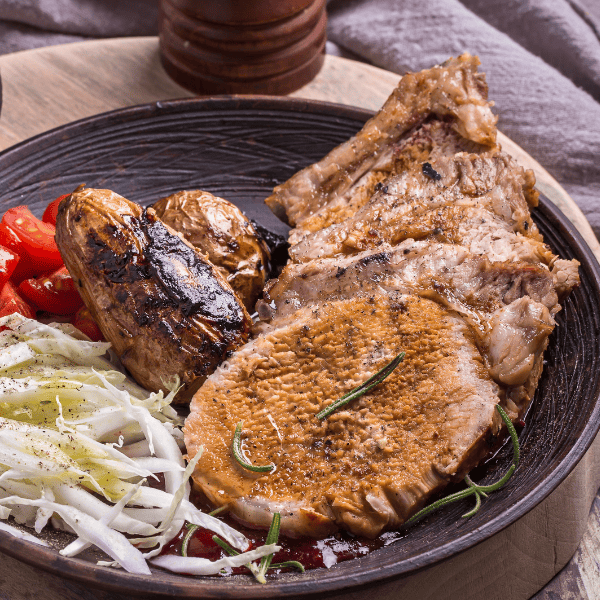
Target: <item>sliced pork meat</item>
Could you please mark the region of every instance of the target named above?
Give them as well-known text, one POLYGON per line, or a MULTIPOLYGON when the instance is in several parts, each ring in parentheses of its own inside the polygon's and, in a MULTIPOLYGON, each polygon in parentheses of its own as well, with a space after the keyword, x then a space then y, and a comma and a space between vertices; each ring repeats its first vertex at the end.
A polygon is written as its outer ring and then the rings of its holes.
POLYGON ((406 239, 430 239, 463 245, 473 253, 485 255, 491 260, 503 261, 510 260, 550 264, 556 258, 544 243, 530 215, 528 201, 537 201, 537 197, 529 193, 530 179, 524 170, 516 164, 512 158, 500 151, 481 155, 461 153, 448 157, 444 156, 418 165, 419 169, 413 169, 386 181, 384 186, 360 209, 346 220, 305 236, 302 240, 289 250, 292 261, 305 262, 313 259, 354 253, 377 247, 384 243, 396 244, 406 239))
MULTIPOLYGON (((321 161, 302 170, 285 183, 277 187, 265 201, 276 214, 303 233, 316 231, 347 218, 349 209, 353 212, 370 199, 376 185, 395 173, 394 154, 397 144, 431 119, 444 120, 463 138, 488 149, 496 147, 496 119, 490 109, 492 103, 487 101, 487 86, 483 75, 477 72, 479 60, 475 57, 465 54, 442 65, 417 73, 409 73, 403 76, 399 84, 382 108, 356 135, 333 150, 321 161)), ((298 232, 292 232, 291 243, 296 243, 298 232)))
POLYGON ((274 511, 282 512, 284 530, 293 535, 323 535, 338 527, 373 537, 384 528, 397 527, 448 481, 462 477, 489 449, 488 443, 499 430, 495 405, 502 402, 513 419, 524 413, 539 374, 542 354, 554 325, 552 315, 558 308, 553 274, 546 269, 512 263, 492 263, 457 246, 412 241, 383 253, 363 253, 339 262, 329 259, 289 266, 269 291, 271 321, 256 326, 254 339, 220 367, 194 397, 184 431, 189 453, 202 442, 205 452, 193 479, 213 502, 226 505, 240 518, 266 527, 274 511), (404 363, 382 385, 321 423, 315 416, 320 410, 369 377, 400 351, 408 352, 404 363), (267 475, 248 472, 237 464, 231 452, 232 431, 241 420, 248 434, 246 449, 255 464, 274 464, 274 471, 267 475))
POLYGON ((356 136, 276 188, 266 203, 294 227, 290 235, 290 260, 276 280, 269 281, 256 308, 261 321, 254 323, 250 340, 210 376, 193 399, 183 433, 190 456, 202 445, 205 451, 193 475, 194 483, 217 505, 226 505, 239 519, 267 528, 274 512, 281 512, 284 533, 319 537, 340 528, 369 537, 402 524, 447 483, 462 478, 504 436, 496 405, 504 407, 512 421, 522 418, 533 397, 542 370, 543 358, 561 301, 578 282, 577 262, 558 258, 544 242, 529 212, 539 201, 533 177, 497 146, 495 125, 483 76, 476 72, 477 60, 465 55, 422 73, 406 75, 382 109, 356 136), (401 351, 407 352, 403 363, 382 383, 321 421, 316 414, 379 370, 401 351), (269 473, 248 471, 234 459, 231 445, 237 424, 243 423, 245 454, 251 464, 273 466, 269 473))
POLYGON ((272 283, 259 310, 265 320, 254 327, 256 332, 271 331, 292 320, 299 309, 317 307, 324 302, 355 297, 359 295, 397 292, 430 298, 456 312, 468 323, 492 377, 502 384, 519 387, 513 394, 518 409, 513 416, 524 411, 532 397, 528 390, 534 389, 539 373, 537 367, 555 323, 553 317, 560 309, 556 291, 557 275, 542 267, 511 262, 492 263, 482 256, 473 256, 460 246, 410 241, 383 252, 365 252, 343 260, 325 259, 299 265, 288 265, 278 280, 272 283))
POLYGON ((258 310, 265 322, 256 326, 260 331, 292 316, 296 310, 305 306, 316 305, 327 300, 350 297, 354 294, 373 292, 381 289, 400 290, 433 298, 466 315, 473 310, 489 313, 524 296, 544 305, 553 316, 560 308, 555 288, 561 275, 541 266, 511 262, 491 262, 486 257, 471 254, 462 246, 424 241, 407 240, 396 247, 384 246, 378 251, 366 251, 348 257, 316 260, 301 264, 288 264, 278 279, 270 282, 265 291, 265 299, 258 310))
POLYGON ((373 537, 383 530, 399 526, 447 482, 461 477, 486 454, 501 425, 494 407, 500 401, 499 386, 491 379, 467 324, 453 312, 428 299, 393 293, 328 302, 301 311, 289 324, 254 339, 218 369, 194 397, 184 431, 188 453, 193 456, 202 444, 204 453, 193 476, 196 483, 215 505, 225 505, 240 519, 267 528, 275 511, 282 513, 282 531, 289 535, 323 536, 341 527, 357 534, 373 537), (379 387, 320 422, 315 414, 377 371, 401 351, 407 352, 403 364, 379 387), (232 457, 232 439, 237 424, 243 422, 244 449, 251 464, 274 466, 272 473, 255 473, 242 468, 232 457))

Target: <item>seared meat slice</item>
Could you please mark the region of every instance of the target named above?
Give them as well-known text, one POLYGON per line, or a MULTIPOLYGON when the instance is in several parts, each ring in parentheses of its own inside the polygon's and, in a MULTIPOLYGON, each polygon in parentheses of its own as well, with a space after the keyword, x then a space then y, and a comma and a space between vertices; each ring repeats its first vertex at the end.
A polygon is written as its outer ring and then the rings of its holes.
MULTIPOLYGON (((276 187, 266 202, 277 215, 301 231, 292 233, 290 242, 295 244, 303 233, 319 230, 346 218, 349 210, 353 212, 369 199, 378 183, 395 173, 394 152, 396 145, 432 118, 447 121, 452 129, 467 141, 487 149, 496 148, 496 118, 490 110, 491 103, 487 101, 487 87, 483 74, 477 73, 478 58, 465 54, 442 65, 417 73, 409 73, 403 76, 399 84, 377 115, 368 121, 359 133, 333 150, 319 162, 300 171, 284 184, 276 187)), ((454 151, 451 143, 448 152, 454 151)))
POLYGON ((471 255, 461 246, 408 241, 392 249, 388 247, 382 252, 364 252, 341 260, 325 259, 303 264, 289 264, 277 281, 272 281, 258 310, 266 322, 255 325, 255 331, 265 333, 283 326, 296 316, 298 309, 318 307, 324 302, 350 298, 360 295, 397 292, 430 298, 458 313, 471 327, 474 337, 491 374, 498 383, 510 386, 511 414, 515 418, 524 411, 533 396, 547 339, 554 327, 553 315, 560 310, 556 289, 559 274, 541 267, 519 263, 491 263, 484 257, 471 255))
POLYGON ((256 325, 253 339, 217 370, 195 395, 184 430, 186 445, 192 455, 202 442, 206 451, 195 472, 194 481, 215 504, 227 504, 237 517, 266 527, 274 511, 282 512, 282 526, 289 534, 321 536, 338 527, 369 536, 402 523, 450 480, 461 478, 489 449, 487 443, 500 429, 494 406, 500 402, 514 420, 524 413, 541 371, 542 354, 554 325, 552 314, 559 309, 555 288, 556 276, 544 268, 516 263, 492 263, 458 246, 409 241, 383 252, 366 252, 339 260, 329 259, 289 265, 269 290, 264 306, 274 311, 269 322, 256 325), (408 352, 403 364, 381 385, 320 423, 315 414, 378 370, 400 351, 408 352), (241 420, 247 433, 246 449, 255 465, 274 464, 275 470, 267 475, 248 472, 235 463, 231 453, 232 431, 241 420))
POLYGON ((269 269, 270 254, 267 246, 256 231, 251 223, 235 205, 206 191, 196 190, 179 192, 158 201, 152 207, 163 222, 179 233, 197 249, 206 255, 211 263, 218 268, 249 311, 254 311, 254 306, 262 291, 269 269))
MULTIPOLYGON (((272 327, 274 323, 289 320, 297 309, 334 299, 348 298, 355 294, 375 292, 382 289, 403 291, 433 298, 468 316, 472 310, 489 313, 524 296, 542 304, 554 315, 560 309, 556 288, 558 280, 563 278, 560 274, 539 266, 515 262, 490 262, 486 257, 471 254, 462 246, 425 241, 407 240, 394 248, 386 245, 375 251, 368 251, 341 258, 315 260, 302 264, 289 263, 277 280, 270 281, 264 293, 265 301, 260 303, 259 314, 267 324, 259 323, 257 328, 272 327)), ((483 321, 478 327, 485 327, 483 321)))
POLYGON ((354 253, 375 248, 386 242, 394 245, 406 239, 434 239, 441 242, 461 244, 475 254, 483 254, 493 261, 519 260, 534 263, 551 264, 556 258, 544 243, 529 213, 528 200, 537 202, 537 196, 531 192, 529 175, 507 155, 501 152, 492 152, 479 155, 462 153, 447 157, 433 158, 402 174, 391 178, 362 208, 344 221, 308 235, 290 249, 291 260, 305 262, 313 259, 354 253))
POLYGON ((459 153, 482 154, 490 151, 490 147, 467 139, 458 134, 452 127, 452 123, 434 118, 417 127, 398 143, 386 157, 385 164, 381 163, 363 175, 346 193, 338 195, 325 206, 309 217, 302 225, 292 230, 289 235, 290 245, 298 244, 309 232, 317 232, 350 218, 366 204, 374 194, 397 175, 412 171, 421 171, 423 163, 443 157, 451 157, 459 153))
POLYGON ((66 265, 76 283, 83 299, 106 338, 138 383, 151 390, 166 389, 177 374, 183 387, 175 399, 179 402, 186 402, 205 379, 230 352, 247 340, 251 319, 231 288, 218 271, 190 244, 159 220, 151 209, 146 210, 109 190, 85 189, 74 193, 61 203, 57 217, 56 240, 66 265))
POLYGON ((426 121, 403 138, 395 145, 392 157, 394 163, 393 170, 397 175, 414 168, 420 169, 424 162, 431 162, 443 157, 450 157, 458 153, 477 154, 483 154, 500 148, 486 144, 481 144, 462 136, 453 128, 451 120, 441 120, 435 116, 426 121))
POLYGON ((382 529, 397 527, 426 502, 429 496, 450 481, 461 477, 485 455, 500 426, 494 406, 500 401, 498 385, 490 378, 466 323, 455 314, 432 301, 414 296, 390 293, 322 303, 317 308, 300 310, 291 323, 260 336, 239 351, 210 377, 194 398, 184 430, 188 454, 193 455, 202 443, 205 451, 193 476, 196 484, 217 505, 227 504, 236 517, 267 527, 275 511, 281 512, 284 533, 319 537, 339 528, 374 538, 382 529), (320 422, 315 414, 377 371, 402 350, 406 352, 405 360, 383 384, 320 422), (246 453, 254 465, 274 464, 273 473, 254 473, 241 468, 232 457, 231 446, 236 423, 243 422, 246 453))

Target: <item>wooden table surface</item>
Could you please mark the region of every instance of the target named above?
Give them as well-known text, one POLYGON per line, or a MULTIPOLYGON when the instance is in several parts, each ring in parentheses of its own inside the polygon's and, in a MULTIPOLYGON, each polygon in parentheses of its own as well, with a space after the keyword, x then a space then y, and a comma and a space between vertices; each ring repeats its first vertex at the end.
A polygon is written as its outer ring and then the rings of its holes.
MULTIPOLYGON (((590 450, 572 473, 551 496, 520 520, 489 540, 449 561, 378 590, 377 598, 430 599, 477 598, 513 600, 600 599, 600 456, 600 442, 598 438, 590 450)), ((2 80, 2 108, 0 118, 0 151, 34 135, 75 120, 118 108, 193 95, 170 80, 160 65, 157 37, 83 42, 15 53, 0 57, 0 73, 2 80)), ((329 55, 321 72, 311 83, 296 92, 292 96, 340 103, 375 110, 381 106, 399 79, 397 75, 365 64, 329 55)), ((30 567, 4 555, 0 555, 0 600, 58 599, 121 600, 126 596, 91 589, 30 567)), ((531 157, 505 136, 501 136, 501 145, 525 166, 534 169, 540 191, 560 207, 576 226, 600 260, 600 245, 584 216, 561 186, 531 157)), ((363 600, 365 593, 347 595, 348 600, 363 600)))

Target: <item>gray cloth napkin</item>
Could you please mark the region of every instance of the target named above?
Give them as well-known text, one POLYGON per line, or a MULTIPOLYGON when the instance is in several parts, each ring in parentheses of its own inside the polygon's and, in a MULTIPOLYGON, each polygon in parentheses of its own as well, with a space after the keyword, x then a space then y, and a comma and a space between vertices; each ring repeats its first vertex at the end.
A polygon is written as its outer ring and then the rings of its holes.
POLYGON ((157 34, 158 0, 0 0, 0 54, 21 50, 84 40, 92 38, 151 35, 157 34))
MULTIPOLYGON (((329 22, 328 37, 336 46, 328 45, 328 51, 349 55, 398 73, 423 69, 466 51, 480 56, 499 119, 499 128, 540 162, 565 188, 585 213, 596 233, 600 235, 600 0, 504 0, 498 3, 487 0, 331 0, 328 4, 329 22)), ((0 0, 0 53, 98 37, 156 34, 158 0, 0 0)))

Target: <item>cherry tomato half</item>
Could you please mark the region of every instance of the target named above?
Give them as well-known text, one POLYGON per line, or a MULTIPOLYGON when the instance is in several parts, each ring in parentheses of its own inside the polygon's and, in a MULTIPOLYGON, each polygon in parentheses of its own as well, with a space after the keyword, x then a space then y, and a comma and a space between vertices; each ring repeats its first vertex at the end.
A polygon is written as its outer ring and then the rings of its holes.
POLYGON ((0 293, 0 317, 10 315, 16 312, 28 318, 34 319, 36 315, 35 311, 18 293, 12 282, 8 281, 3 287, 0 293))
POLYGON ((20 259, 20 257, 9 249, 1 245, 0 246, 0 288, 4 286, 13 273, 20 259))
POLYGON ((17 254, 20 254, 20 249, 21 241, 14 231, 13 231, 3 223, 0 221, 0 245, 5 247, 17 254))
POLYGON ((24 258, 23 250, 20 248, 21 242, 17 235, 7 226, 0 222, 0 244, 12 252, 20 257, 20 259, 10 278, 17 286, 23 279, 34 277, 42 273, 35 270, 34 266, 30 263, 29 259, 24 258))
POLYGON ((2 219, 2 223, 16 234, 20 241, 19 253, 22 258, 28 258, 30 262, 43 273, 50 273, 63 265, 63 261, 54 239, 55 227, 36 218, 26 206, 19 206, 7 210, 2 219))
POLYGON ((70 194, 67 194, 60 196, 52 202, 48 204, 47 208, 46 208, 42 217, 42 221, 51 224, 55 226, 58 208, 59 205, 62 200, 70 196, 70 194))
POLYGON ((82 306, 83 302, 71 277, 66 267, 62 267, 49 275, 25 280, 19 285, 18 292, 28 301, 39 309, 51 313, 59 315, 70 315, 74 313, 82 306))
POLYGON ((89 311, 86 306, 82 306, 70 321, 73 326, 74 326, 86 335, 93 341, 102 341, 104 338, 97 324, 93 319, 89 311))

